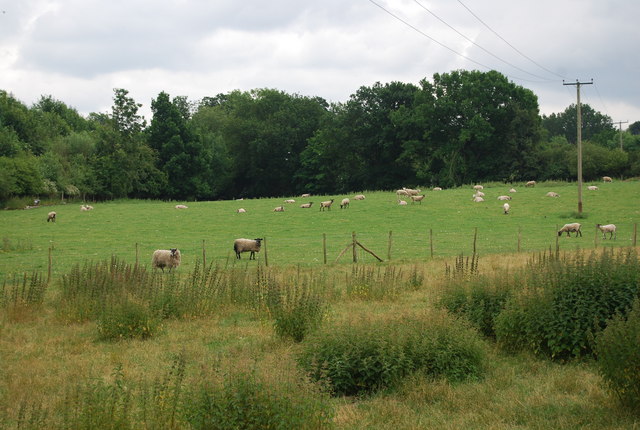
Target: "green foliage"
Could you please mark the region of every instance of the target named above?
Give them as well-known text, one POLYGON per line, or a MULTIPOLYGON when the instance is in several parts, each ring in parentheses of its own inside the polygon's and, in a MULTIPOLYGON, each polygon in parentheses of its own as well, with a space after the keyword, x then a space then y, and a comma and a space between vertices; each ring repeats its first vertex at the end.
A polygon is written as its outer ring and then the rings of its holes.
POLYGON ((592 253, 588 259, 580 253, 573 257, 564 257, 560 259, 540 259, 538 263, 529 265, 526 275, 526 287, 516 293, 496 319, 496 337, 501 346, 510 351, 526 349, 538 354, 559 360, 567 360, 593 354, 593 337, 605 327, 608 319, 629 308, 639 293, 640 281, 640 263, 634 250, 626 249, 617 251, 605 250, 601 253, 592 253))
POLYGON ((5 279, 0 290, 0 309, 6 309, 9 313, 15 317, 19 317, 22 311, 35 309, 43 304, 46 291, 48 286, 41 273, 34 272, 30 276, 26 273, 20 277, 15 276, 11 279, 5 279))
POLYGON ((415 372, 436 378, 442 377, 454 381, 479 378, 483 374, 484 347, 476 332, 460 320, 454 319, 443 314, 425 314, 411 315, 388 320, 363 319, 355 322, 324 327, 309 337, 298 357, 299 364, 307 371, 313 380, 322 381, 330 386, 335 395, 354 395, 370 393, 392 385, 399 379, 415 372))
POLYGON ((116 341, 126 339, 139 339, 143 340, 157 335, 161 329, 159 318, 155 317, 147 306, 137 303, 133 301, 124 299, 115 302, 106 306, 97 320, 98 339, 108 341, 116 341))
POLYGON ((640 410, 640 299, 635 299, 632 308, 626 315, 622 313, 616 315, 607 323, 607 327, 597 336, 596 341, 597 365, 600 372, 612 391, 617 395, 623 404, 635 410, 640 410))

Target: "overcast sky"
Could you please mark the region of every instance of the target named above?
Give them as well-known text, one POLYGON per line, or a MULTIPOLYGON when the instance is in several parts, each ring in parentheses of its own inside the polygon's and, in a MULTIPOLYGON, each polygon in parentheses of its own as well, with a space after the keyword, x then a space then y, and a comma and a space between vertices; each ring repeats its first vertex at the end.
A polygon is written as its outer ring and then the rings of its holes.
POLYGON ((142 113, 150 120, 150 103, 161 91, 195 100, 238 89, 273 88, 292 94, 323 97, 331 102, 344 102, 362 86, 395 81, 418 84, 421 79, 459 69, 498 70, 518 85, 531 89, 538 96, 541 114, 560 113, 576 100, 576 88, 562 83, 595 82, 581 87, 581 100, 616 121, 640 122, 640 32, 638 28, 640 0, 359 0, 109 0, 0 0, 0 87, 30 107, 43 95, 50 95, 83 113, 111 111, 114 88, 125 88, 143 108, 142 113))

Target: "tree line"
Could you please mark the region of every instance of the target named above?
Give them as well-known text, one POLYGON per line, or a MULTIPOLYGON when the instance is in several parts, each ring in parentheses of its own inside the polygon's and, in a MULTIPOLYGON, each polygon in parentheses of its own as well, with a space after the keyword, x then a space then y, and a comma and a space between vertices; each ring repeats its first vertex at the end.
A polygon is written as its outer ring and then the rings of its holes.
MULTIPOLYGON (((394 189, 401 186, 450 187, 479 181, 570 180, 576 177, 576 105, 571 105, 562 113, 540 116, 537 96, 532 91, 516 85, 496 71, 484 72, 460 70, 423 79, 418 85, 396 82, 360 87, 346 102, 330 103, 320 97, 307 97, 272 89, 237 90, 193 101, 161 92, 151 103, 152 116, 149 122, 139 113, 142 105, 133 100, 126 89, 115 88, 111 112, 84 115, 48 94, 29 108, 6 91, 0 89, 0 202, 21 196, 75 196, 87 199, 141 198, 185 200, 209 200, 248 197, 290 196, 304 193, 343 193, 352 191, 394 189)), ((623 177, 640 176, 640 122, 635 122, 622 134, 614 127, 611 118, 583 104, 583 173, 585 180, 593 180, 603 175, 623 177)))

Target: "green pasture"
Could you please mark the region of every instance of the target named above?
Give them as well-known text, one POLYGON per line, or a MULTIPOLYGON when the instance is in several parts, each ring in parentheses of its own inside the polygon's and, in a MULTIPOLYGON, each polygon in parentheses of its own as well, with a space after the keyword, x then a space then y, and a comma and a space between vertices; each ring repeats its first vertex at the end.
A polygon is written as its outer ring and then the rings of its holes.
MULTIPOLYGON (((422 203, 399 206, 394 191, 364 191, 366 201, 353 201, 353 194, 304 197, 293 196, 237 201, 175 202, 127 200, 95 203, 93 211, 81 212, 79 203, 62 204, 27 210, 0 211, 0 276, 33 271, 47 272, 50 254, 54 276, 64 273, 77 262, 103 260, 113 255, 130 262, 135 261, 137 252, 140 263, 149 264, 153 250, 177 247, 182 251, 183 270, 189 270, 205 251, 207 263, 215 262, 224 265, 237 264, 232 248, 234 238, 266 238, 268 265, 323 265, 323 239, 326 235, 327 262, 333 265, 342 250, 351 242, 353 231, 361 243, 384 260, 398 262, 418 261, 431 258, 432 246, 434 258, 472 253, 477 228, 476 248, 480 255, 518 252, 527 252, 556 248, 556 227, 569 222, 583 223, 583 238, 558 238, 562 250, 603 246, 630 246, 634 239, 634 227, 640 220, 640 181, 617 182, 598 183, 599 191, 583 190, 583 218, 577 218, 577 187, 575 183, 543 183, 528 189, 521 184, 485 184, 485 202, 473 203, 471 186, 441 191, 425 191, 426 197, 422 203), (595 223, 618 225, 617 241, 603 241, 595 231, 595 223), (512 185, 518 191, 512 194, 510 215, 504 215, 498 195, 507 195, 512 185), (336 199, 332 209, 321 212, 318 203, 331 198, 336 199), (58 217, 56 224, 46 222, 47 212, 56 210, 58 217), (351 206, 341 211, 339 203, 343 197, 351 197, 351 206), (560 198, 545 197, 548 190, 560 193, 560 198), (299 204, 314 201, 311 209, 300 209, 299 204), (174 209, 179 202, 190 206, 185 210, 174 209), (285 212, 272 212, 279 205, 285 206, 285 212), (295 198, 296 204, 282 203, 287 198, 295 198), (242 206, 248 213, 235 213, 242 206)), ((359 262, 375 262, 375 258, 359 249, 359 262)), ((339 261, 339 265, 350 263, 353 255, 349 249, 339 261)), ((248 254, 242 254, 242 264, 256 264, 248 261, 248 254)), ((257 258, 265 262, 264 249, 257 258)))

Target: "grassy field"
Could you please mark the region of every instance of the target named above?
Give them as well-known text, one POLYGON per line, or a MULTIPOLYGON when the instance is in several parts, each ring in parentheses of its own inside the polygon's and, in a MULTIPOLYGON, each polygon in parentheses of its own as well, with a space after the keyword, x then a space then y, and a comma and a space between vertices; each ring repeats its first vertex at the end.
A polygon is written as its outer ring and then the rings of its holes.
MULTIPOLYGON (((323 235, 326 235, 327 259, 331 264, 350 242, 353 231, 362 244, 386 261, 389 256, 389 237, 391 232, 391 260, 397 262, 423 261, 431 256, 431 242, 434 258, 472 253, 475 228, 477 232, 476 248, 480 255, 517 252, 520 233, 520 250, 524 252, 555 248, 557 226, 576 221, 583 223, 584 236, 578 239, 562 237, 559 241, 561 249, 566 250, 599 246, 628 246, 632 243, 635 224, 640 221, 640 181, 599 184, 599 191, 583 191, 584 218, 577 220, 577 187, 568 183, 543 183, 534 188, 516 187, 508 217, 502 213, 502 203, 496 196, 507 194, 509 187, 503 184, 487 184, 485 202, 476 204, 471 201, 472 190, 468 187, 437 192, 429 191, 422 204, 398 206, 394 192, 366 192, 366 201, 351 201, 351 207, 342 211, 337 204, 343 196, 315 196, 305 199, 296 198, 296 204, 284 204, 286 212, 272 212, 285 198, 236 201, 187 202, 188 210, 174 210, 175 203, 152 201, 119 201, 96 203, 93 211, 81 212, 78 204, 58 205, 23 211, 0 211, 0 278, 8 274, 47 270, 51 247, 54 277, 64 273, 74 264, 87 260, 101 260, 115 255, 129 262, 135 261, 137 247, 140 263, 149 264, 153 250, 177 247, 182 251, 184 270, 189 270, 205 249, 207 261, 234 265, 232 243, 236 237, 267 238, 268 264, 312 266, 323 264, 323 235), (614 243, 597 239, 595 223, 618 225, 618 238, 614 243), (331 198, 337 199, 331 211, 319 212, 319 202, 331 198), (48 210, 55 210, 59 215, 56 224, 45 222, 48 210), (312 209, 300 209, 299 203, 314 201, 312 209), (559 192, 560 198, 544 197, 547 191, 559 192), (235 213, 240 206, 248 211, 244 214, 235 213)), ((364 252, 359 252, 360 262, 375 262, 375 258, 364 252)), ((351 251, 340 258, 340 263, 350 263, 351 251)), ((265 260, 263 251, 258 258, 265 260)))

